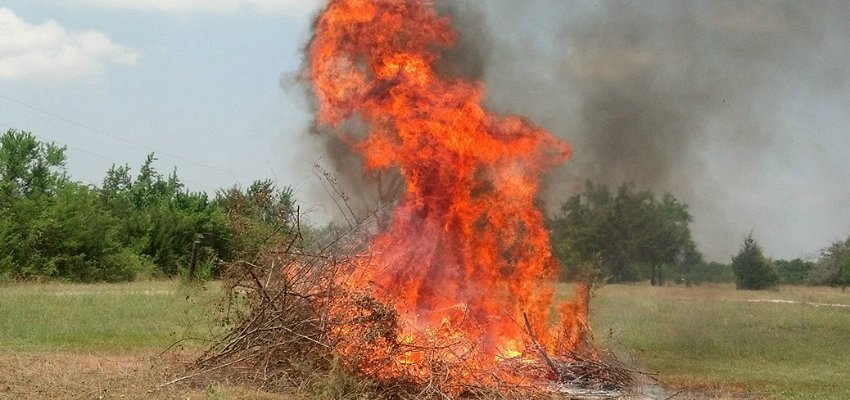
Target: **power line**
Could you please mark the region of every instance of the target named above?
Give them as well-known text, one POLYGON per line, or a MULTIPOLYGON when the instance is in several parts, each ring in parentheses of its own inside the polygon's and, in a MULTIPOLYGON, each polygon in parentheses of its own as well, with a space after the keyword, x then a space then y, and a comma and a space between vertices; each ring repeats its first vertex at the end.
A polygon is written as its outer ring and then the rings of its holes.
MULTIPOLYGON (((69 148, 89 155, 98 158, 108 161, 110 161, 116 164, 122 164, 116 160, 106 156, 93 152, 74 146, 66 144, 63 144, 64 146, 69 148)), ((11 129, 19 129, 7 123, 0 121, 0 125, 2 125, 11 129)))
MULTIPOLYGON (((127 165, 127 162, 121 162, 109 157, 71 145, 64 144, 62 145, 66 147, 85 154, 111 162, 115 165, 127 165)), ((199 182, 192 180, 187 180, 184 178, 179 179, 183 182, 190 183, 197 187, 203 188, 204 190, 214 192, 218 190, 218 188, 214 188, 206 184, 200 184, 199 182)), ((0 121, 0 125, 4 126, 11 129, 20 129, 6 122, 0 121)))
POLYGON ((77 121, 23 102, 0 93, 0 98, 10 102, 27 108, 42 114, 65 122, 91 131, 98 134, 132 145, 144 148, 157 154, 161 154, 179 160, 192 164, 196 166, 228 174, 235 178, 232 171, 204 164, 184 157, 176 154, 158 150, 142 143, 136 142, 77 121))

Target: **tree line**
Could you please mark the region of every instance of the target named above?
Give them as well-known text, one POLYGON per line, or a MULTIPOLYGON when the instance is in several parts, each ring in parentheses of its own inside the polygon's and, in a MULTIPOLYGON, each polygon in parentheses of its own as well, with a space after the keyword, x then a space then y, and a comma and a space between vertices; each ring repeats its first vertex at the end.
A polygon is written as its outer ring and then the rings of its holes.
MULTIPOLYGON (((155 154, 148 155, 135 172, 127 165, 114 165, 106 172, 101 186, 81 184, 67 176, 65 148, 38 140, 32 133, 10 129, 0 136, 0 280, 126 281, 140 278, 177 277, 214 278, 223 272, 224 266, 236 260, 253 261, 264 250, 289 242, 296 228, 297 206, 290 187, 278 188, 271 180, 257 180, 246 188, 233 187, 219 190, 213 195, 187 190, 175 171, 165 175, 154 168, 155 154)), ((655 285, 676 284, 691 285, 706 282, 735 282, 740 289, 762 289, 781 284, 850 285, 850 238, 827 246, 816 261, 768 259, 752 235, 745 237, 740 250, 727 264, 706 261, 691 237, 692 216, 687 205, 670 194, 659 195, 627 183, 614 188, 588 181, 583 191, 568 198, 547 221, 554 253, 562 264, 561 279, 614 283, 648 281, 655 285)), ((305 226, 303 234, 319 231, 305 226)))
POLYGON ((256 181, 246 189, 235 187, 219 191, 212 197, 203 192, 193 192, 186 189, 175 171, 165 175, 154 169, 155 155, 148 155, 134 175, 128 165, 112 165, 100 186, 88 185, 72 180, 66 173, 66 148, 40 141, 30 133, 11 129, 0 136, 0 280, 61 280, 81 282, 124 281, 145 277, 174 277, 192 272, 193 277, 206 278, 218 275, 224 263, 237 259, 252 260, 263 243, 283 240, 291 231, 295 203, 290 188, 279 189, 269 180, 256 181))
POLYGON ((706 261, 692 239, 690 228, 692 218, 687 205, 669 194, 659 196, 648 190, 639 190, 632 184, 624 184, 613 190, 609 186, 587 182, 583 191, 569 198, 548 221, 554 253, 562 263, 561 280, 588 280, 594 282, 623 283, 649 280, 654 286, 670 283, 689 285, 705 282, 735 282, 738 289, 765 289, 781 284, 798 285, 802 284, 844 286, 850 285, 850 237, 826 247, 816 261, 795 260, 772 260, 764 256, 761 248, 752 234, 745 237, 738 253, 726 264, 706 261))

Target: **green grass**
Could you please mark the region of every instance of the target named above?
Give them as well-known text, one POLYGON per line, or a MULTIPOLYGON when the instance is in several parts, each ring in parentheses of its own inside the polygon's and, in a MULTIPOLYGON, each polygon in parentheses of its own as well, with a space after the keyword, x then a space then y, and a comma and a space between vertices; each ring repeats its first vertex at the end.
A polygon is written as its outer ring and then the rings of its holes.
MULTIPOLYGON (((656 288, 643 285, 610 285, 599 290, 593 299, 591 317, 595 337, 603 346, 616 348, 625 353, 635 354, 643 367, 658 372, 663 382, 682 387, 707 387, 758 392, 789 399, 849 399, 850 393, 850 308, 758 302, 752 300, 789 300, 816 303, 850 304, 850 292, 826 288, 784 287, 776 291, 757 292, 737 291, 731 286, 717 286, 656 288)), ((219 284, 208 284, 208 290, 187 287, 175 282, 142 282, 138 283, 89 285, 53 284, 0 286, 0 353, 30 352, 139 353, 162 350, 180 337, 205 337, 211 328, 217 298, 222 294, 219 284)), ((568 293, 569 287, 564 285, 561 292, 568 293)))
MULTIPOLYGON (((139 283, 82 285, 78 284, 31 284, 0 287, 0 352, 136 352, 164 349, 178 339, 190 337, 204 337, 210 330, 215 299, 220 293, 219 285, 208 285, 209 289, 187 287, 175 282, 138 282, 139 283)), ((197 347, 197 342, 186 342, 197 347)))
POLYGON ((683 386, 729 387, 770 394, 779 398, 800 399, 850 399, 850 308, 758 302, 752 300, 789 300, 822 303, 850 304, 850 294, 836 289, 820 288, 784 287, 777 291, 758 292, 736 291, 732 286, 709 286, 693 288, 657 288, 641 285, 612 285, 601 288, 593 299, 591 317, 595 338, 603 344, 634 352, 646 368, 659 372, 663 381, 683 386))

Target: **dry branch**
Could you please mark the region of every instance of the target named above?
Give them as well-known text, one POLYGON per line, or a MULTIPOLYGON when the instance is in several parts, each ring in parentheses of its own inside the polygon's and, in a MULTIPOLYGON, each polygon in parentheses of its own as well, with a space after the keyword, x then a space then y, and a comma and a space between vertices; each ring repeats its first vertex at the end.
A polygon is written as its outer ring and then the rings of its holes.
POLYGON ((558 368, 554 363, 549 357, 545 349, 540 345, 536 335, 532 328, 526 313, 523 313, 523 317, 525 325, 532 341, 533 346, 537 349, 543 359, 552 371, 556 377, 559 377, 561 374, 558 368))
MULTIPOLYGON (((232 327, 200 356, 191 375, 172 381, 179 382, 209 373, 224 374, 230 380, 245 380, 267 389, 284 386, 303 389, 342 371, 382 398, 417 399, 490 398, 516 399, 525 398, 553 398, 552 384, 604 390, 619 390, 632 385, 634 371, 613 360, 604 360, 588 345, 583 353, 549 355, 541 345, 526 315, 524 321, 533 346, 540 354, 542 362, 525 356, 505 359, 495 364, 481 362, 483 344, 461 338, 448 338, 430 330, 416 331, 414 340, 401 340, 401 323, 391 304, 382 303, 365 291, 353 290, 348 281, 359 279, 359 266, 368 261, 356 257, 369 235, 369 222, 358 218, 359 223, 348 228, 344 237, 326 241, 326 245, 312 250, 301 243, 286 243, 284 248, 267 250, 256 262, 242 262, 226 276, 230 294, 224 310, 230 310, 225 320, 232 327)), ((458 307, 465 323, 474 326, 487 322, 477 321, 462 307, 458 307)), ((295 240, 302 240, 300 230, 295 240)))

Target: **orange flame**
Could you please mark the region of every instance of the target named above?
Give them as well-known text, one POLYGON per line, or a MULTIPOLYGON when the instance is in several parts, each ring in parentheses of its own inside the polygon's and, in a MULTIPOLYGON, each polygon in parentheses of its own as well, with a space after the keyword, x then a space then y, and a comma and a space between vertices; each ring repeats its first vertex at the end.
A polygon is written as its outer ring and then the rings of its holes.
MULTIPOLYGON (((456 40, 448 18, 437 15, 430 1, 380 0, 332 0, 318 19, 309 51, 309 73, 318 101, 317 123, 338 128, 346 119, 359 118, 369 128, 364 140, 351 144, 362 154, 368 169, 399 168, 407 187, 389 227, 373 238, 365 255, 367 278, 355 284, 365 286, 374 296, 395 308, 404 328, 398 342, 411 345, 423 329, 445 339, 463 338, 479 344, 477 351, 481 361, 519 356, 530 343, 522 321, 525 312, 543 347, 556 351, 559 343, 574 346, 585 320, 586 308, 568 304, 561 307, 565 327, 548 329, 557 265, 552 253, 542 214, 534 204, 542 171, 568 159, 571 147, 551 134, 519 117, 494 115, 483 108, 484 84, 443 78, 433 69, 441 50, 452 46, 456 40)), ((421 354, 412 350, 398 361, 402 364, 417 363, 421 354)))

